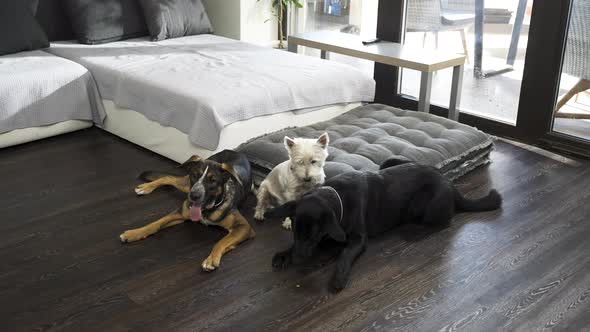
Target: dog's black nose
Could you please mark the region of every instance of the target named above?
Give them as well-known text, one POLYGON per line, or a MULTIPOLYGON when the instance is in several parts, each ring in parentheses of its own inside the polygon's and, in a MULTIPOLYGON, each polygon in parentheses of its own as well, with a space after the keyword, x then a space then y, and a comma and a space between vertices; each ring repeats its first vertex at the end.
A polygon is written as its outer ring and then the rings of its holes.
POLYGON ((199 193, 195 193, 191 192, 189 195, 189 198, 193 201, 199 201, 201 198, 201 194, 199 193))
POLYGON ((311 181, 311 177, 305 177, 304 180, 306 182, 310 182, 311 181))

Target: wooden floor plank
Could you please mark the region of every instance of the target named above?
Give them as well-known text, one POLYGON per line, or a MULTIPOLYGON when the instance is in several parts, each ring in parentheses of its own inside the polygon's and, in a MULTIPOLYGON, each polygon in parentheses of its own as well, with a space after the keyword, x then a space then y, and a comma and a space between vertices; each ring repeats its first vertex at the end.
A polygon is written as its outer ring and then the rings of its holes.
POLYGON ((0 151, 0 276, 0 319, 9 331, 42 330, 83 331, 216 330, 234 329, 259 331, 298 330, 449 330, 577 330, 590 327, 590 243, 586 240, 589 235, 590 162, 565 163, 499 140, 490 165, 481 167, 456 182, 465 195, 476 197, 496 187, 505 198, 502 211, 457 215, 450 228, 434 233, 406 226, 372 240, 368 249, 355 266, 349 287, 335 296, 325 289, 334 267, 329 254, 304 266, 274 273, 269 265, 272 254, 287 247, 292 237, 277 221, 253 222, 254 197, 250 197, 243 211, 257 232, 257 237, 225 256, 218 272, 202 273, 198 267, 216 241, 224 235, 222 230, 189 222, 161 232, 141 242, 122 245, 117 236, 126 229, 140 226, 176 208, 183 196, 167 188, 145 197, 136 197, 131 189, 140 182, 135 178, 142 170, 175 170, 177 164, 94 128, 0 151))

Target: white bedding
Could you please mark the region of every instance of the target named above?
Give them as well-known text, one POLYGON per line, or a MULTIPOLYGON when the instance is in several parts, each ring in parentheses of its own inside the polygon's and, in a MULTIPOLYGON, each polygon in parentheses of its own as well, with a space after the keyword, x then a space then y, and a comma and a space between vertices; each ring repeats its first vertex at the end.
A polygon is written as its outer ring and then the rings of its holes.
POLYGON ((335 104, 367 101, 372 101, 374 97, 375 82, 372 78, 352 67, 342 64, 252 45, 213 35, 200 35, 154 42, 141 38, 95 46, 75 44, 66 42, 53 43, 50 52, 82 64, 93 73, 103 98, 111 100, 119 107, 136 110, 147 118, 164 126, 171 126, 188 135, 193 143, 212 151, 218 149, 222 129, 233 123, 266 115, 335 104))
MULTIPOLYGON (((29 51, 15 54, 0 56, 0 134, 28 128, 44 127, 71 120, 93 121, 98 124, 102 124, 105 114, 97 88, 91 74, 85 68, 78 64, 42 51, 29 51)), ((0 136, 0 146, 8 146, 8 142, 19 136, 14 142, 20 142, 24 139, 17 134, 0 136)), ((53 132, 48 129, 42 131, 46 134, 53 132)), ((21 131, 27 135, 34 131, 21 131)))
POLYGON ((205 158, 225 149, 234 149, 241 144, 252 138, 289 127, 298 126, 304 126, 333 118, 361 105, 360 103, 330 106, 313 112, 286 112, 258 117, 253 119, 235 122, 221 130, 219 146, 215 150, 210 150, 192 143, 187 135, 172 127, 167 127, 148 119, 140 113, 119 108, 111 100, 103 100, 107 116, 103 129, 111 133, 180 163, 186 161, 190 156, 195 154, 205 158))

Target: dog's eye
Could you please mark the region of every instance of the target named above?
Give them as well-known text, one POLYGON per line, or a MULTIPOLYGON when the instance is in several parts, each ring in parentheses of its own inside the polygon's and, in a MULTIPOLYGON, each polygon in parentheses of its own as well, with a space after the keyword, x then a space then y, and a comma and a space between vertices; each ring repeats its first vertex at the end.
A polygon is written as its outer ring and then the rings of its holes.
POLYGON ((311 164, 316 164, 317 162, 317 160, 313 160, 312 159, 311 164))

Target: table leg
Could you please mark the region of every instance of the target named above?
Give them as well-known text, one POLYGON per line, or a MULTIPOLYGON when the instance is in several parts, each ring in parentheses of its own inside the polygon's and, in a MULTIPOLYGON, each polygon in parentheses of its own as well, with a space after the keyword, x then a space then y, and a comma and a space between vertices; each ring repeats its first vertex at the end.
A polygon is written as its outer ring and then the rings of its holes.
MULTIPOLYGON (((484 14, 485 0, 475 0, 475 17, 474 32, 475 36, 474 55, 474 77, 477 79, 481 79, 506 73, 512 71, 513 67, 509 67, 493 71, 484 72, 482 63, 483 53, 484 14)), ((524 9, 526 9, 526 4, 527 0, 520 0, 519 6, 523 6, 522 15, 524 15, 524 9)), ((520 25, 516 25, 519 22, 515 22, 515 29, 520 30, 520 25)), ((514 42, 514 30, 513 32, 513 39, 511 45, 511 49, 514 42)), ((510 54, 509 50, 509 58, 507 59, 509 64, 510 54)), ((516 50, 514 50, 514 54, 516 54, 516 50)), ((518 30, 518 35, 521 33, 518 30)), ((518 19, 518 13, 517 14, 517 21, 518 19)))
POLYGON ((325 51, 326 50, 321 50, 321 55, 320 53, 321 59, 329 59, 329 52, 325 51))
POLYGON ((522 26, 526 9, 527 0, 519 0, 519 2, 516 15, 513 29, 511 39, 509 50, 507 58, 507 64, 513 67, 516 57, 518 48, 518 44, 522 26))
POLYGON ((433 72, 422 72, 421 75, 420 91, 418 107, 418 111, 423 112, 429 113, 431 91, 433 72))
POLYGON ((474 49, 474 78, 481 78, 484 76, 482 68, 483 47, 484 9, 484 0, 475 0, 475 12, 474 35, 474 42, 475 40, 474 49))
POLYGON ((298 45, 291 41, 288 41, 287 47, 288 51, 294 53, 298 53, 298 45))
POLYGON ((454 66, 453 69, 452 83, 451 90, 451 94, 449 106, 449 111, 448 118, 452 120, 458 121, 459 113, 459 107, 461 99, 462 81, 463 79, 464 65, 454 66))

